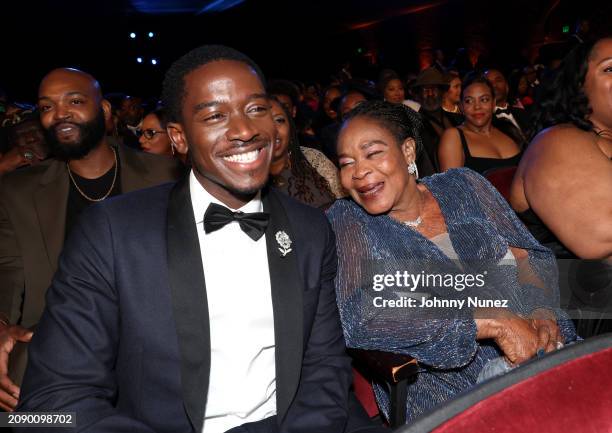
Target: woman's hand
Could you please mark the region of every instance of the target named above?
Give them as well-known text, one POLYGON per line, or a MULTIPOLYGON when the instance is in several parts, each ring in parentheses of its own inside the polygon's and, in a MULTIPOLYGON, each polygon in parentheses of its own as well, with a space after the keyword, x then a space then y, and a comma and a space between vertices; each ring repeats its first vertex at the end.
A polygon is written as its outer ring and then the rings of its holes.
POLYGON ((529 319, 532 325, 537 332, 539 337, 539 347, 544 349, 547 353, 563 347, 564 339, 557 324, 556 319, 552 311, 544 309, 537 309, 530 315, 529 319))
POLYGON ((515 318, 502 319, 500 322, 501 325, 499 335, 493 340, 503 352, 508 361, 512 364, 519 364, 528 360, 535 356, 539 349, 544 347, 540 346, 541 342, 547 339, 547 335, 544 331, 545 328, 535 329, 531 322, 516 315, 515 318))
POLYGON ((481 309, 475 312, 475 320, 477 328, 477 339, 493 339, 498 346, 502 351, 507 360, 512 364, 519 364, 530 359, 541 349, 546 350, 549 346, 550 335, 548 330, 544 325, 536 327, 532 320, 524 318, 504 309, 481 309))

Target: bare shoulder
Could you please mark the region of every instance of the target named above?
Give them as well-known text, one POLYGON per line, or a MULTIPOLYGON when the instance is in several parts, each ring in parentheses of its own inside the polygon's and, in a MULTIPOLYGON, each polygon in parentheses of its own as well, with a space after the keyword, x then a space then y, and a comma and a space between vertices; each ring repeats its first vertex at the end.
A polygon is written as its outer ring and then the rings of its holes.
POLYGON ((461 142, 458 128, 452 127, 445 130, 441 136, 439 144, 439 152, 456 151, 461 149, 461 142))
POLYGON ((598 137, 595 133, 583 131, 574 127, 558 126, 543 131, 533 140, 520 163, 518 172, 521 182, 515 180, 513 184, 514 194, 511 199, 514 208, 520 211, 527 207, 531 208, 568 249, 583 258, 599 258, 611 256, 610 224, 612 212, 612 177, 611 162, 598 143, 598 137))
POLYGON ((441 137, 441 141, 456 142, 460 142, 459 132, 458 128, 454 127, 450 128, 445 129, 441 137))
POLYGON ((527 198, 530 194, 539 193, 549 194, 554 191, 558 191, 562 194, 569 194, 572 189, 580 190, 587 187, 592 190, 604 181, 608 182, 610 174, 609 159, 601 149, 597 142, 597 135, 592 132, 584 131, 570 125, 559 125, 544 130, 533 139, 520 163, 517 175, 524 182, 527 198))
POLYGON ((570 163, 574 162, 578 153, 582 155, 587 155, 592 152, 597 152, 595 135, 591 132, 582 130, 570 125, 556 125, 540 132, 531 142, 525 153, 525 159, 530 160, 534 159, 539 161, 538 164, 544 164, 548 161, 556 163, 565 162, 570 163))
POLYGON ((463 151, 458 129, 456 128, 447 128, 442 135, 438 147, 438 158, 441 171, 445 171, 450 168, 461 167, 465 164, 465 156, 463 151))

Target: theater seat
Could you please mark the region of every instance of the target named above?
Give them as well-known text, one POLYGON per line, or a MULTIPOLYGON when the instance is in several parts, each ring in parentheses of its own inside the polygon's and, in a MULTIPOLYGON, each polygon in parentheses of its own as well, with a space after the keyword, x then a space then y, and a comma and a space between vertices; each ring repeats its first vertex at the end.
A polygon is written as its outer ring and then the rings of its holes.
POLYGON ((605 334, 566 347, 539 359, 533 360, 506 374, 486 382, 444 404, 434 411, 397 430, 396 433, 494 433, 536 432, 541 433, 574 432, 612 432, 612 334, 605 334))
POLYGON ((353 386, 354 392, 358 400, 361 404, 370 418, 376 417, 379 413, 379 411, 375 398, 371 383, 364 375, 358 368, 353 368, 353 386))
POLYGON ((511 185, 517 168, 515 165, 511 167, 505 167, 489 169, 482 174, 500 193, 507 201, 509 201, 511 185))
POLYGON ((415 359, 409 356, 387 352, 373 350, 349 349, 348 353, 354 360, 354 387, 356 395, 370 416, 379 413, 371 386, 371 379, 375 379, 380 383, 385 383, 390 392, 390 413, 389 426, 394 427, 404 425, 406 417, 407 388, 416 378, 419 368, 415 359))

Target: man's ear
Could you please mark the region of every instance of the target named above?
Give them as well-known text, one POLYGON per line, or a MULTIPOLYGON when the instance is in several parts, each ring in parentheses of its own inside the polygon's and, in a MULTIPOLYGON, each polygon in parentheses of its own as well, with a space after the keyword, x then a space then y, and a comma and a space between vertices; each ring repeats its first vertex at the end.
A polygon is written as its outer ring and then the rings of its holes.
POLYGON ((414 139, 408 136, 401 145, 401 150, 407 164, 409 164, 416 161, 416 143, 414 139))
POLYGON ((101 106, 103 111, 105 120, 109 120, 112 116, 112 109, 111 104, 108 100, 104 99, 101 102, 101 106))
POLYGON ((171 141, 174 148, 178 153, 183 155, 187 154, 188 150, 188 144, 184 132, 183 128, 181 124, 176 122, 168 122, 166 128, 171 141))

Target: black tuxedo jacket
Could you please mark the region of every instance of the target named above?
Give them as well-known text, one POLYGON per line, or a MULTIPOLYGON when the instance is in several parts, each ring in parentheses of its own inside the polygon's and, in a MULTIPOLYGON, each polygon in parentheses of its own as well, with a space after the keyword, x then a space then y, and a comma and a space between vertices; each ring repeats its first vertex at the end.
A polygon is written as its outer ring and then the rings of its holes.
MULTIPOLYGON (((199 432, 203 425, 210 367, 209 321, 204 276, 187 178, 181 182, 140 191, 108 200, 87 210, 73 230, 60 260, 59 269, 48 292, 46 309, 30 347, 30 358, 22 388, 19 411, 63 410, 77 412, 78 431, 99 432, 199 432)), ((312 432, 375 431, 360 411, 353 417, 347 416, 353 407, 349 398, 350 363, 347 357, 333 287, 336 270, 335 238, 323 214, 273 190, 263 194, 264 210, 271 215, 266 237, 273 305, 276 347, 277 427, 280 432, 312 432), (292 241, 291 252, 282 256, 275 234, 283 230, 292 241)), ((236 263, 236 272, 240 272, 240 263, 236 263)))
MULTIPOLYGON (((523 136, 527 136, 532 126, 529 112, 524 109, 511 106, 508 106, 508 109, 517 123, 520 128, 520 132, 523 136)), ((498 116, 496 113, 496 117, 511 123, 511 121, 507 117, 503 116, 498 116)))

